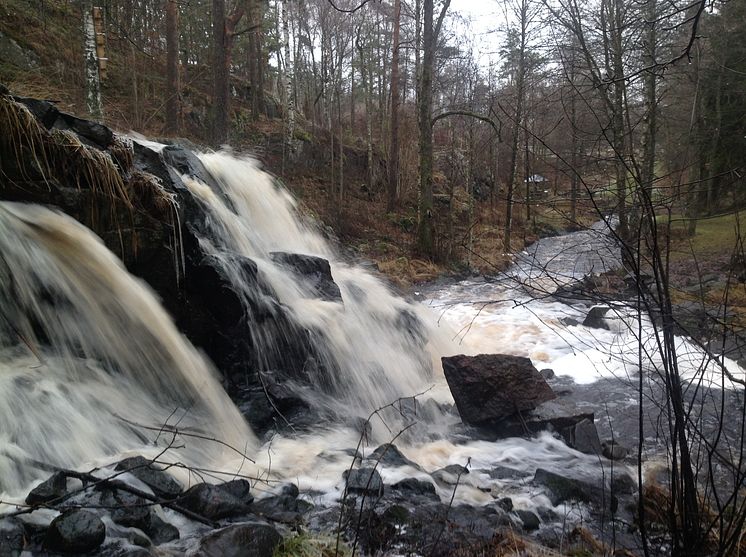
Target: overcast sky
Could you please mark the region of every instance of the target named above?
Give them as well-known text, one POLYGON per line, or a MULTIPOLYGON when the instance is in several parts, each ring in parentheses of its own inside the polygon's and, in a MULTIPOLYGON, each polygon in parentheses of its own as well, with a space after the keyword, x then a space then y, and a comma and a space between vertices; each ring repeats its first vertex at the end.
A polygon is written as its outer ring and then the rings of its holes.
POLYGON ((474 44, 474 52, 481 65, 487 66, 491 62, 498 62, 498 53, 504 36, 501 31, 506 25, 506 18, 503 3, 496 0, 452 0, 450 10, 452 20, 454 15, 458 14, 468 22, 471 31, 470 36, 474 44))

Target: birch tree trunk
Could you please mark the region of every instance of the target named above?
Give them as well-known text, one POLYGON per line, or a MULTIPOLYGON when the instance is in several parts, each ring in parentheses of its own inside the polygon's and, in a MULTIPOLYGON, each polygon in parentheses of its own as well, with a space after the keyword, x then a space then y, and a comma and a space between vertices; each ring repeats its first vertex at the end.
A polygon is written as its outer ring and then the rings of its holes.
POLYGON ((85 94, 87 110, 91 118, 97 121, 103 121, 103 112, 101 96, 101 89, 98 60, 96 53, 96 37, 93 18, 93 8, 91 0, 85 0, 82 5, 84 43, 85 94))
POLYGON ((290 42, 289 37, 288 12, 289 4, 288 0, 283 0, 282 5, 282 21, 284 61, 282 78, 286 96, 286 112, 287 116, 286 139, 286 148, 291 154, 294 150, 295 109, 292 72, 293 72, 290 55, 290 42))

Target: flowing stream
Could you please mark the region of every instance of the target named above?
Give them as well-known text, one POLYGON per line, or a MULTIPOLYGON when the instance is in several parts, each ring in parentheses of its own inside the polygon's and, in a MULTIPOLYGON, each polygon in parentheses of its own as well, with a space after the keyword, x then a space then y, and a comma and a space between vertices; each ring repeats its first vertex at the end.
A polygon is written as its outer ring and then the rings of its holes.
MULTIPOLYGON (((124 454, 164 454, 163 459, 264 478, 255 489, 268 491, 286 481, 296 482, 307 499, 332 505, 344 490, 343 471, 349 468, 357 447, 363 460, 381 443, 394 442, 412 463, 379 468, 386 484, 411 476, 434 483, 442 501, 452 497, 453 487, 433 480, 431 473, 451 464, 468 465, 471 473, 460 480, 454 501, 487 505, 508 495, 519 510, 552 507, 542 490, 526 486, 536 469, 591 471, 605 465, 597 457, 579 453, 548 433, 529 439, 508 439, 495 442, 470 439, 460 426, 440 364, 441 355, 499 353, 529 356, 537 368, 551 368, 571 385, 589 385, 611 378, 622 382, 620 412, 634 407, 636 375, 656 369, 651 321, 622 306, 607 317, 608 330, 582 326, 589 304, 562 302, 550 295, 558 285, 617 266, 618 254, 604 222, 587 231, 539 241, 502 277, 431 285, 419 293, 420 302, 399 298, 375 275, 340 258, 318 231, 298 215, 295 200, 251 160, 216 152, 199 157, 220 189, 220 195, 197 178, 184 176, 184 182, 209 215, 209 233, 200 239, 202 249, 219 263, 235 288, 247 299, 257 295, 236 264, 236 256, 253 259, 260 277, 301 328, 319 332, 319 368, 306 370, 305 380, 287 380, 325 419, 315 427, 258 441, 216 379, 216 371, 176 329, 147 285, 131 276, 95 235, 70 218, 43 207, 0 203, 0 424, 0 490, 12 498, 45 476, 34 467, 35 462, 71 467, 111 464, 124 454), (318 299, 309 283, 272 257, 275 252, 299 253, 327 258, 342 301, 318 299), (179 437, 179 447, 168 447, 174 436, 147 429, 167 424, 193 436, 179 437), (361 439, 360 420, 372 416, 370 434, 361 439), (639 343, 652 355, 640 370, 639 343), (497 466, 512 472, 495 475, 497 466), (383 413, 374 411, 399 401, 383 413), (236 449, 256 460, 251 464, 236 449)), ((719 373, 688 340, 680 338, 680 363, 686 376, 716 378, 719 373)), ((275 348, 257 325, 253 344, 269 352, 275 348)), ((727 368, 743 377, 743 370, 728 360, 727 368)))

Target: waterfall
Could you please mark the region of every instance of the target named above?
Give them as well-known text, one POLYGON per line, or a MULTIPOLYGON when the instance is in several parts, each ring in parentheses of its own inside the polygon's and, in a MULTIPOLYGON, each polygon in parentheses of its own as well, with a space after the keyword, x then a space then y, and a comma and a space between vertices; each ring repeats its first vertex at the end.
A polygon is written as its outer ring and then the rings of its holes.
MULTIPOLYGON (((260 279, 289 312, 294 323, 312 334, 319 360, 304 369, 304 380, 285 375, 284 380, 317 409, 347 421, 352 417, 367 418, 371 412, 404 397, 410 397, 427 392, 418 403, 429 398, 451 399, 442 379, 439 357, 448 351, 450 339, 435 323, 429 311, 392 293, 383 281, 358 266, 345 263, 318 231, 299 216, 295 200, 250 158, 237 158, 225 153, 200 154, 200 159, 224 195, 220 195, 196 178, 182 177, 189 190, 203 202, 210 216, 211 233, 200 240, 202 249, 217 260, 235 288, 248 300, 257 296, 256 285, 247 281, 235 259, 236 254, 250 259, 256 264, 260 279), (294 275, 277 252, 318 256, 329 261, 332 276, 341 293, 341 300, 320 299, 308 277, 294 275)), ((275 339, 261 335, 261 327, 257 326, 254 341, 260 352, 268 355, 276 352, 275 339)), ((420 408, 420 419, 437 420, 436 405, 420 408)), ((271 368, 273 363, 267 358, 259 367, 271 368)))
POLYGON ((71 218, 39 206, 0 202, 0 424, 0 491, 17 489, 46 473, 35 467, 36 463, 75 468, 93 461, 104 464, 125 450, 156 456, 174 440, 172 432, 156 430, 165 424, 188 434, 180 436, 168 456, 181 462, 203 465, 221 460, 231 449, 202 438, 213 437, 244 451, 254 448, 254 435, 223 390, 211 365, 183 338, 146 284, 128 274, 122 264, 93 233, 71 218))

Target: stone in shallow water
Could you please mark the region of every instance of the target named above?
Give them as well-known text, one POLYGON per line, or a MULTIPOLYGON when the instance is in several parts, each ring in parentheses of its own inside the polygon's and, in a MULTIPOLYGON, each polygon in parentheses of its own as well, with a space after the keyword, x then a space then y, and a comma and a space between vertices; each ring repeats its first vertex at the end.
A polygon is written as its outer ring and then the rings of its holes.
POLYGON ((297 496, 287 495, 280 495, 257 500, 252 507, 252 513, 262 516, 272 521, 291 524, 300 522, 302 515, 310 511, 314 506, 310 503, 304 500, 298 499, 297 496))
POLYGON ((169 499, 173 499, 182 493, 182 487, 175 479, 142 456, 137 456, 122 460, 117 464, 116 469, 118 471, 126 470, 153 490, 156 495, 169 499))
POLYGON ((100 504, 110 508, 109 513, 113 521, 121 526, 138 528, 146 532, 150 524, 151 516, 151 508, 148 502, 140 497, 124 491, 118 490, 106 490, 101 495, 100 500, 100 504))
POLYGON ((201 539, 198 547, 191 557, 272 557, 276 548, 282 539, 280 535, 274 528, 267 524, 257 523, 242 523, 211 532, 201 539))
POLYGON ((99 547, 104 541, 106 534, 105 526, 99 517, 90 511, 77 509, 68 511, 55 518, 50 525, 43 544, 48 550, 75 553, 83 553, 91 551, 99 547))
POLYGON ((629 451, 630 450, 621 445, 617 442, 612 440, 606 440, 602 445, 602 455, 611 460, 620 460, 626 457, 629 451))
POLYGON ((410 466, 419 469, 420 467, 414 462, 410 460, 393 444, 387 444, 389 443, 378 446, 368 458, 373 461, 378 462, 384 465, 393 467, 410 466))
POLYGON ((554 506, 567 501, 578 501, 592 504, 601 509, 616 512, 619 503, 617 495, 634 493, 635 482, 626 472, 618 471, 612 479, 600 477, 594 478, 580 475, 562 474, 539 468, 535 473, 534 482, 546 487, 551 501, 554 506))
POLYGON ((241 500, 232 493, 230 488, 225 490, 222 485, 214 485, 203 483, 191 487, 180 499, 180 504, 187 509, 196 513, 206 518, 215 520, 247 514, 250 510, 248 499, 241 500))
POLYGON ((49 478, 31 490, 27 496, 25 502, 30 505, 46 504, 54 501, 64 496, 67 492, 67 480, 65 475, 60 472, 56 472, 49 478))
POLYGON ((574 426, 571 430, 570 439, 567 439, 569 445, 579 451, 588 454, 599 455, 603 451, 596 427, 592 420, 587 419, 583 419, 574 426))
POLYGON ((19 555, 24 548, 26 543, 26 533, 23 524, 19 521, 12 518, 0 520, 0 556, 7 557, 19 555))
POLYGON ((382 479, 379 473, 374 468, 358 468, 360 469, 346 470, 343 475, 346 482, 348 492, 370 495, 379 495, 383 494, 384 488, 382 479))
POLYGON ((432 483, 414 478, 407 478, 398 482, 392 486, 393 489, 401 493, 410 495, 436 496, 436 492, 435 487, 432 483))
POLYGON ((521 520, 522 521, 524 530, 528 531, 532 531, 538 529, 540 525, 540 520, 538 516, 534 513, 530 511, 524 510, 517 510, 516 513, 521 520))
POLYGON ((609 326, 605 319, 607 314, 611 308, 607 306, 594 306, 589 311, 582 324, 587 327, 592 328, 610 330, 609 326))
POLYGON ((148 530, 146 532, 154 545, 160 545, 180 538, 180 534, 178 528, 160 518, 156 513, 152 513, 148 530))

